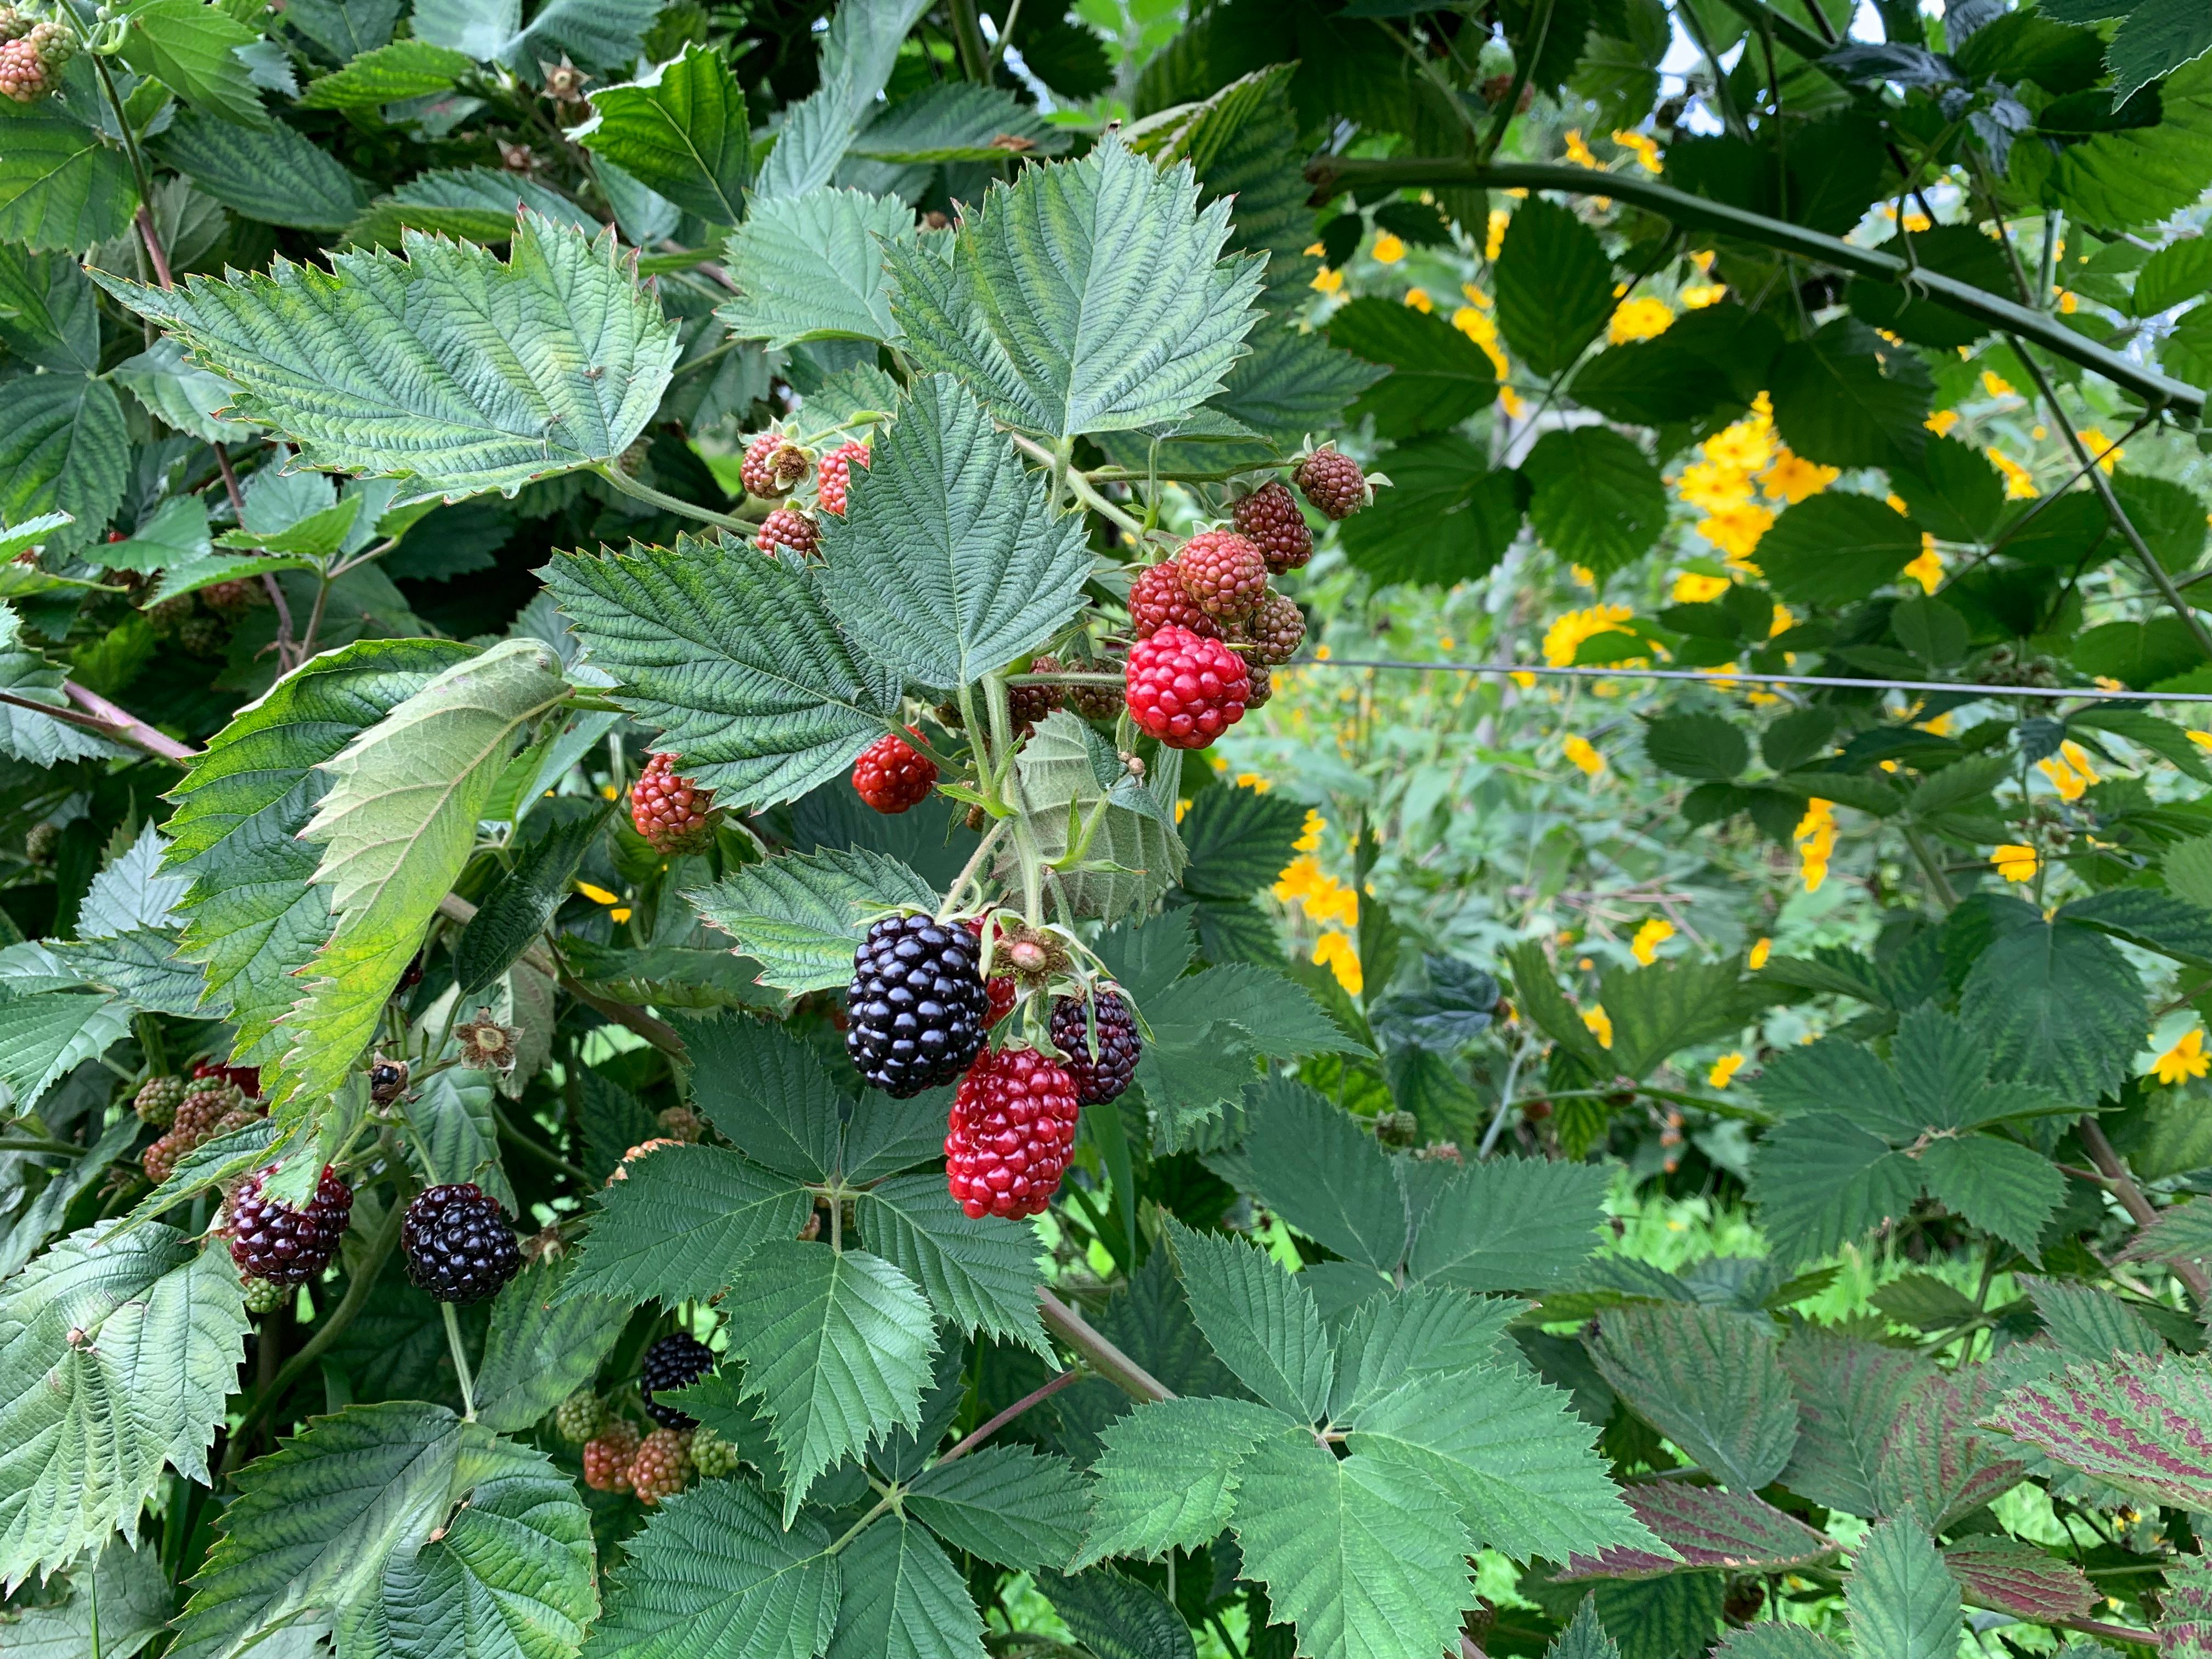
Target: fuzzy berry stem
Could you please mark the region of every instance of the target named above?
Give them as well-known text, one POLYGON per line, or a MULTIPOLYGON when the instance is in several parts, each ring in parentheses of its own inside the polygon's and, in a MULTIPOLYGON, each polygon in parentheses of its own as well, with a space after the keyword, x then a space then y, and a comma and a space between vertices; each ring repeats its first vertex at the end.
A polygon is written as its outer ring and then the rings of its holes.
POLYGON ((1009 434, 1018 448, 1034 459, 1054 469, 1055 487, 1053 499, 1057 505, 1059 483, 1063 480, 1077 501, 1111 521, 1140 543, 1146 538, 1148 527, 1095 488, 1088 474, 1065 463, 1065 458, 1046 446, 1018 434, 1009 434))
POLYGON ((477 1413, 473 1394, 473 1380, 465 1353, 454 1304, 441 1299, 440 1303, 452 1358, 457 1371, 460 1392, 465 1406, 464 1420, 475 1421, 477 1413))
POLYGON ((623 493, 658 507, 750 538, 758 528, 757 523, 720 513, 660 492, 625 474, 618 466, 603 463, 590 471, 623 493))

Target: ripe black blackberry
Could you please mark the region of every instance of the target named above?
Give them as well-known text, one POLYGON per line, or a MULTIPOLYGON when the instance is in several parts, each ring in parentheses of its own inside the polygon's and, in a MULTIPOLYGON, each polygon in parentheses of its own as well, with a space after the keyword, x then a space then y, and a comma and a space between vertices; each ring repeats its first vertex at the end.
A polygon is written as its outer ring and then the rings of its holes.
POLYGON ((686 1431, 696 1427, 696 1419, 674 1407, 656 1402, 655 1393, 681 1390, 713 1369, 714 1358, 709 1348, 688 1334, 678 1333, 659 1338, 647 1350, 641 1364, 640 1389, 647 1414, 663 1427, 686 1431))
POLYGON ((981 1049, 987 1028, 988 995, 978 970, 979 944, 963 926, 941 924, 925 914, 888 917, 873 924, 855 955, 854 975, 848 991, 848 1054, 866 1082, 902 1099, 958 1078, 981 1049))
POLYGON ((232 1198, 228 1245, 234 1263, 245 1277, 294 1285, 318 1277, 332 1261, 349 1219, 353 1199, 351 1189, 328 1165, 323 1169, 315 1194, 304 1210, 264 1194, 264 1182, 276 1168, 272 1165, 246 1178, 232 1198))
POLYGON ((512 1224, 504 1209, 474 1183, 452 1183, 427 1188, 410 1204, 403 1223, 402 1246, 410 1282, 440 1301, 465 1305, 493 1297, 519 1272, 522 1261, 512 1224))
POLYGON ((1062 997, 1056 1000, 1049 1024, 1052 1041, 1066 1057, 1060 1064, 1074 1085, 1080 1105, 1102 1104, 1117 1098, 1130 1085, 1142 1047, 1131 1008, 1119 992, 1103 988, 1095 994, 1097 1055, 1092 1054, 1091 1023, 1081 998, 1062 997))

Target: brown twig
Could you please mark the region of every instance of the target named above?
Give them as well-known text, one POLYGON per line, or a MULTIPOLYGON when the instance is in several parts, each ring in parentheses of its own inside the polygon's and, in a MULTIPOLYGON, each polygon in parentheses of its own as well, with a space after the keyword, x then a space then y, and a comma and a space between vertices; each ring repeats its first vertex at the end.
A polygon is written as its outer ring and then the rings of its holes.
MULTIPOLYGON (((2084 1147, 2113 1194, 2139 1228, 2148 1228, 2160 1214, 2128 1172, 2094 1115, 2085 1115, 2079 1122, 2079 1133, 2084 1147)), ((2212 1278, 2195 1261, 2174 1260, 2165 1264, 2189 1289, 2201 1310, 2212 1310, 2212 1278)))
MULTIPOLYGON (((276 638, 277 664, 280 672, 295 665, 302 658, 295 647, 292 620, 287 601, 273 572, 263 572, 262 582, 278 617, 278 631, 276 638)), ((239 480, 225 445, 218 441, 212 446, 224 487, 241 530, 245 528, 245 505, 239 480)))
POLYGON ((64 691, 88 712, 84 714, 50 707, 11 696, 6 697, 6 702, 100 732, 117 739, 137 745, 160 757, 185 764, 196 758, 197 751, 74 681, 64 681, 64 691))
POLYGON ((1141 1402, 1154 1402, 1176 1398, 1175 1394, 1097 1331, 1079 1311, 1059 1297, 1051 1289, 1040 1285, 1037 1294, 1045 1322, 1065 1341, 1084 1357, 1094 1372, 1141 1402))
POLYGON ((1084 1372, 1073 1369, 1064 1371, 1008 1407, 969 1433, 938 1460, 939 1466, 957 1460, 981 1444, 1000 1428, 1066 1387, 1080 1379, 1084 1372))

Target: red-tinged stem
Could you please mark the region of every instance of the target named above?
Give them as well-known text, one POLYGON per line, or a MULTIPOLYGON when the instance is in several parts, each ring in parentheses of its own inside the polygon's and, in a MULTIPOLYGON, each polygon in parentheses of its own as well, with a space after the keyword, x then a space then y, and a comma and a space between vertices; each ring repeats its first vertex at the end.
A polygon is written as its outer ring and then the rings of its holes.
MULTIPOLYGON (((304 655, 294 649, 293 626, 289 605, 273 572, 263 572, 262 581, 280 623, 276 643, 280 672, 295 665, 304 655)), ((241 489, 233 464, 223 444, 218 441, 213 447, 228 496, 240 526, 244 529, 245 508, 241 489)))
POLYGON ((1083 1356, 1093 1371, 1141 1402, 1154 1402, 1176 1398, 1174 1393, 1093 1328, 1082 1315, 1047 1287, 1040 1286, 1037 1294, 1045 1322, 1062 1340, 1083 1356))
POLYGON ((64 681, 64 692, 86 710, 92 720, 12 697, 9 701, 76 724, 93 726, 116 738, 136 744, 161 757, 182 763, 195 758, 197 751, 74 681, 64 681))
POLYGON ((939 1460, 939 1466, 955 1460, 979 1446, 1001 1427, 1081 1377, 1084 1372, 1071 1368, 1008 1407, 971 1431, 939 1460))

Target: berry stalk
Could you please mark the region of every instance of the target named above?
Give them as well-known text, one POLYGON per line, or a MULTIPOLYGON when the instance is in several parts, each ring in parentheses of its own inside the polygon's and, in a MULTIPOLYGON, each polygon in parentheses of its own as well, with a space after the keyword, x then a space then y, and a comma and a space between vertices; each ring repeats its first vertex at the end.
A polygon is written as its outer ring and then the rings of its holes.
POLYGON ((465 1420, 474 1421, 477 1414, 473 1394, 473 1379, 465 1354, 454 1303, 441 1299, 440 1304, 452 1358, 455 1366, 465 1410, 465 1420))

